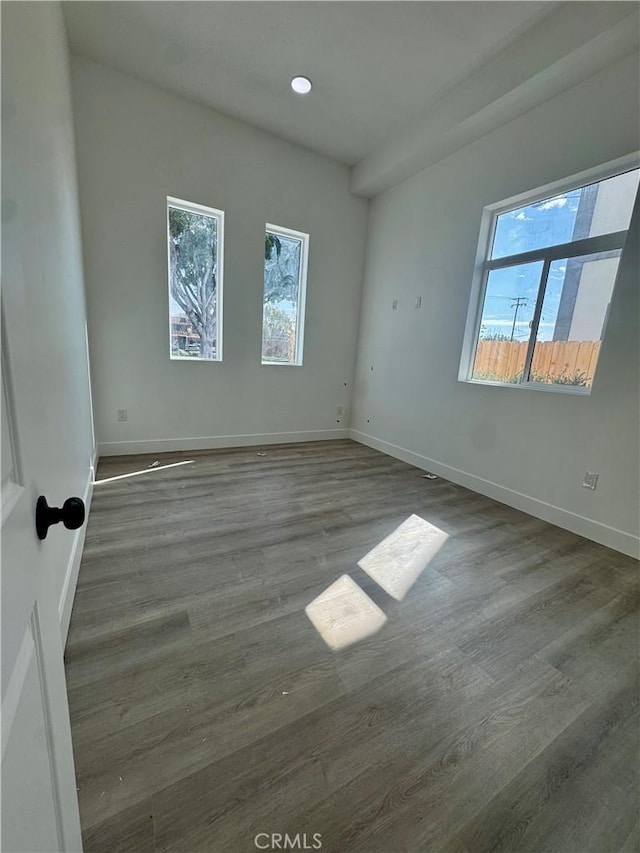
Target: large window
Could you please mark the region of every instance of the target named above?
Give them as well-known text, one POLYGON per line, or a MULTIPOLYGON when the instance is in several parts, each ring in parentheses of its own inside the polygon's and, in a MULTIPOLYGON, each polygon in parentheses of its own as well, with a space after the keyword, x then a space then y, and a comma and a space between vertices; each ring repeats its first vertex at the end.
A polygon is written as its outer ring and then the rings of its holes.
POLYGON ((480 247, 480 260, 470 311, 460 376, 462 380, 588 393, 591 388, 605 329, 618 268, 638 188, 640 170, 627 166, 626 170, 577 186, 573 181, 554 187, 554 194, 539 192, 517 199, 519 203, 486 208, 480 247))
POLYGON ((222 288, 224 215, 222 211, 168 197, 167 205, 170 336, 170 355, 172 359, 222 361, 222 288))
POLYGON ((262 343, 262 364, 302 365, 308 246, 309 235, 269 224, 266 226, 263 304, 262 343))

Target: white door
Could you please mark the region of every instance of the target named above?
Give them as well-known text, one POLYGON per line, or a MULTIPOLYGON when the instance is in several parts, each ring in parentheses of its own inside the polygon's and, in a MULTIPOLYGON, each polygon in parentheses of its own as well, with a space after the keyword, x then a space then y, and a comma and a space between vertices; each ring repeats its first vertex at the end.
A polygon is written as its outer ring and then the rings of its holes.
MULTIPOLYGON (((30 484, 38 482, 17 430, 15 397, 21 393, 11 381, 11 364, 5 348, 6 339, 3 335, 2 386, 2 510, 1 583, 2 701, 1 848, 4 853, 81 850, 81 841, 63 661, 63 651, 54 581, 42 554, 48 543, 37 539, 34 522, 34 491, 30 484)), ((43 442, 47 441, 46 418, 39 425, 43 442)), ((3 325, 9 323, 8 312, 4 312, 3 325)), ((3 252, 11 251, 5 243, 3 252)))
POLYGON ((62 589, 74 586, 67 569, 77 533, 57 524, 41 542, 36 535, 34 515, 37 496, 43 493, 55 507, 75 493, 84 498, 79 470, 89 471, 89 396, 78 229, 72 224, 77 213, 74 179, 70 105, 62 14, 57 4, 43 3, 2 3, 2 323, 1 644, 2 770, 0 842, 3 853, 81 851, 81 837, 63 659, 62 589), (80 284, 70 290, 73 275, 80 284), (74 461, 82 448, 82 460, 74 461))

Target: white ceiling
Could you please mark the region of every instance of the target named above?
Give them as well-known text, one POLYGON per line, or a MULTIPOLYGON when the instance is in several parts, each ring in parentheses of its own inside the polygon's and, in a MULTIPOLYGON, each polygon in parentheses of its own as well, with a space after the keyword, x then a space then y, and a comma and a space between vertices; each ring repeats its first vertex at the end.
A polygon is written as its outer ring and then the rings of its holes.
POLYGON ((543 2, 157 2, 93 2, 65 2, 63 6, 72 50, 349 164, 357 163, 421 115, 441 94, 464 79, 559 4, 543 2), (290 78, 301 73, 313 79, 314 89, 308 97, 295 96, 289 89, 290 78))

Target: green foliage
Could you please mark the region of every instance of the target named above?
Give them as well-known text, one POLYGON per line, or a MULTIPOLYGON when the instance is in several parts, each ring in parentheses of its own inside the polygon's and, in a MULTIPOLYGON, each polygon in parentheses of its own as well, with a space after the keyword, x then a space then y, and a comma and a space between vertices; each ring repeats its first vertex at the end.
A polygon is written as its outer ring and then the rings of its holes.
POLYGON ((214 290, 216 283, 215 268, 217 257, 217 221, 211 217, 193 214, 170 207, 169 215, 170 237, 175 250, 176 270, 180 281, 187 287, 194 288, 203 283, 209 291, 214 290))
POLYGON ((264 304, 262 355, 263 359, 276 362, 288 362, 293 360, 295 341, 295 328, 293 319, 285 312, 272 304, 264 304))
POLYGON ((282 244, 278 236, 269 232, 266 232, 265 237, 265 260, 268 261, 272 259, 273 253, 275 250, 277 259, 279 260, 282 248, 282 244))
POLYGON ((531 375, 531 381, 539 383, 583 387, 588 387, 589 383, 587 375, 582 371, 574 371, 573 374, 566 375, 564 372, 558 376, 553 377, 542 375, 531 375))
POLYGON ((174 208, 169 208, 169 229, 171 238, 175 240, 179 240, 184 231, 189 227, 189 221, 192 215, 185 211, 174 208))
MULTIPOLYGON (((532 374, 529 381, 542 384, 588 387, 589 383, 588 378, 584 372, 580 371, 576 371, 569 375, 561 374, 560 376, 552 377, 539 374, 532 374)), ((472 378, 478 380, 496 382, 506 384, 522 384, 524 380, 522 372, 509 376, 505 376, 488 373, 478 373, 474 372, 472 378)))
POLYGON ((265 240, 264 302, 268 304, 277 304, 283 302, 297 303, 299 274, 301 259, 301 242, 293 238, 275 235, 267 232, 265 240))
POLYGON ((207 358, 212 357, 214 353, 216 317, 217 273, 217 219, 169 207, 170 271, 171 293, 176 303, 180 306, 199 339, 201 356, 207 358))
POLYGON ((472 378, 476 380, 496 382, 506 384, 522 384, 523 380, 523 376, 522 371, 510 376, 497 375, 499 374, 473 372, 472 378))

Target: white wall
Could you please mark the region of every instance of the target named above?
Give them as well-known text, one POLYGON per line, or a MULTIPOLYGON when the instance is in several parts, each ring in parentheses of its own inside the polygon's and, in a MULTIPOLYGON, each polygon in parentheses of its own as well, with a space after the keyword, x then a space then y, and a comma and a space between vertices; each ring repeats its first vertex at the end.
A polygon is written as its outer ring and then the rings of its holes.
POLYGON ((337 423, 337 406, 349 406, 354 371, 367 203, 348 194, 348 168, 222 115, 83 58, 74 58, 72 68, 85 254, 96 432, 101 453, 120 453, 294 438, 335 437, 347 425, 344 417, 337 423), (169 360, 165 212, 167 195, 225 210, 224 362, 196 363, 169 360), (267 222, 310 233, 310 246, 304 360, 304 367, 260 366, 264 228, 267 222), (122 408, 128 409, 128 421, 118 424, 115 413, 122 408))
POLYGON ((638 54, 610 67, 375 198, 370 211, 355 398, 352 425, 355 437, 487 494, 626 551, 637 552, 639 507, 638 360, 638 310, 637 261, 628 250, 622 265, 592 395, 587 397, 458 383, 457 379, 482 207, 625 155, 640 148, 638 110, 638 54), (597 471, 601 478, 594 493, 581 487, 585 471, 597 471), (410 307, 418 295, 422 295, 422 309, 410 307), (392 299, 399 299, 398 311, 392 311, 392 299))
MULTIPOLYGON (((92 476, 93 443, 86 336, 86 317, 67 41, 60 6, 56 3, 6 3, 2 5, 2 228, 3 250, 2 261, 4 334, 15 392, 15 416, 19 447, 25 465, 23 485, 33 496, 44 493, 52 505, 59 505, 71 495, 89 498, 92 476), (44 419, 49 441, 42 441, 44 419), (18 318, 28 317, 28 322, 10 322, 18 318)), ((49 536, 42 554, 56 577, 62 632, 66 633, 85 528, 78 532, 49 536)))

